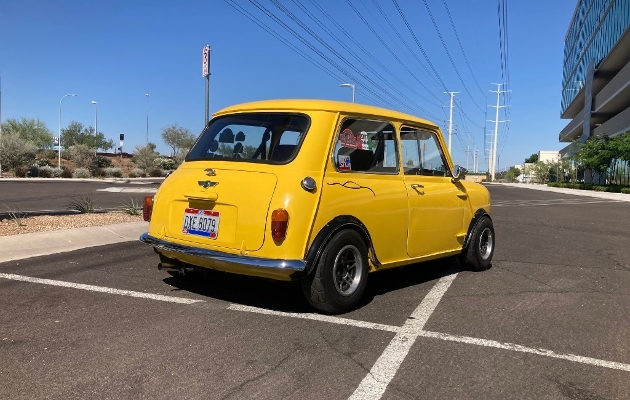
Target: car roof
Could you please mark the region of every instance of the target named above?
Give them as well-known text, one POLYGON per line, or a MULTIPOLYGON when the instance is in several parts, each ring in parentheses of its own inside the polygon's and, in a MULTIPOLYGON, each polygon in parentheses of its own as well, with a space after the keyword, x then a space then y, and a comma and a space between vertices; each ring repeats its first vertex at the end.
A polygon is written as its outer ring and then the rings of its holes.
POLYGON ((222 109, 214 114, 215 117, 231 113, 236 113, 256 111, 276 111, 280 110, 293 111, 322 111, 364 114, 382 116, 387 118, 421 124, 438 129, 436 124, 430 121, 408 114, 388 109, 372 106, 346 102, 326 100, 306 99, 279 99, 277 100, 268 100, 244 103, 230 106, 222 109))

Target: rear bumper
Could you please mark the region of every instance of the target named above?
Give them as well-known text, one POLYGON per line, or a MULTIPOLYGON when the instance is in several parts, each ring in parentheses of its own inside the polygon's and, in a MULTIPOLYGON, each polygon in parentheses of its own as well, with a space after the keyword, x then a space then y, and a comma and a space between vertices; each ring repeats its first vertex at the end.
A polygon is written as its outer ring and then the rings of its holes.
POLYGON ((254 257, 232 254, 195 247, 178 244, 155 238, 147 233, 140 235, 140 241, 152 246, 159 252, 164 252, 167 257, 171 257, 186 263, 190 263, 197 267, 207 268, 236 273, 282 280, 291 280, 303 277, 306 270, 306 262, 302 260, 285 260, 254 257), (193 258, 194 262, 188 260, 193 258))

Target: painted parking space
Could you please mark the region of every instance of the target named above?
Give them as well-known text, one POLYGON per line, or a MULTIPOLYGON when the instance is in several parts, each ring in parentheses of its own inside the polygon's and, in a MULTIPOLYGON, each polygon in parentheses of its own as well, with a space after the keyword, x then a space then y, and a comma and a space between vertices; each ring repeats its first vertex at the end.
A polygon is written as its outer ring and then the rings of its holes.
MULTIPOLYGON (((89 369, 93 362, 109 366, 113 371, 99 388, 118 387, 158 399, 178 396, 220 398, 385 398, 622 398, 630 389, 630 355, 627 316, 630 311, 627 290, 630 279, 624 237, 628 225, 614 213, 628 211, 619 204, 583 204, 579 220, 567 208, 529 208, 524 215, 516 215, 507 207, 493 213, 498 241, 492 269, 479 273, 458 270, 458 263, 428 264, 373 275, 366 300, 353 312, 335 317, 311 312, 295 288, 259 280, 212 274, 208 277, 172 277, 156 270, 154 256, 148 247, 133 242, 60 255, 0 265, 0 296, 13 299, 0 316, 7 323, 0 330, 5 346, 0 346, 0 356, 17 369, 28 356, 55 368, 85 369, 78 379, 89 387, 97 381, 89 369), (48 348, 36 354, 30 351, 27 343, 48 348), (131 360, 119 365, 113 361, 123 355, 131 360), (76 349, 65 347, 65 342, 83 344, 76 349), (56 358, 45 353, 55 347, 56 358), (147 370, 133 373, 130 368, 147 370), (68 351, 62 356, 59 347, 68 351)), ((18 379, 11 378, 6 390, 21 387, 18 379)), ((30 367, 21 370, 48 381, 30 367)), ((64 378, 47 369, 47 377, 64 378)))

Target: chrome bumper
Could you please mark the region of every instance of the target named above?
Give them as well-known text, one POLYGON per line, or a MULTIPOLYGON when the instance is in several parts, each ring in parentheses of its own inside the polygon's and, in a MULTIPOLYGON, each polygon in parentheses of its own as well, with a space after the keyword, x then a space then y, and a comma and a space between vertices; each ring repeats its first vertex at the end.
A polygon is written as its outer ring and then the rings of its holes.
POLYGON ((178 244, 158 239, 146 233, 140 236, 139 240, 157 249, 169 252, 182 254, 212 261, 211 265, 207 267, 229 272, 237 272, 242 271, 248 275, 259 276, 263 277, 287 279, 296 278, 306 271, 306 263, 302 260, 284 260, 253 257, 227 253, 178 244))

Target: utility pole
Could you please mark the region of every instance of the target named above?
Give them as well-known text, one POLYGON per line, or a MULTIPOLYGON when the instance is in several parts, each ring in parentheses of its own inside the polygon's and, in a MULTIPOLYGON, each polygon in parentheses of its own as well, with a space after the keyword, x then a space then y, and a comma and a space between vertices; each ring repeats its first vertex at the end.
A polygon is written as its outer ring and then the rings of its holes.
POLYGON ((478 151, 476 148, 476 144, 475 147, 473 155, 473 169, 474 173, 477 173, 478 171, 478 151))
POLYGON ((495 122, 494 139, 492 143, 490 162, 490 169, 491 181, 495 181, 495 176, 497 161, 497 152, 498 130, 498 122, 507 122, 507 120, 499 121, 499 109, 507 106, 500 106, 500 94, 503 93, 509 92, 509 90, 501 90, 502 83, 494 83, 494 85, 497 85, 497 91, 489 91, 492 92, 497 93, 497 101, 496 106, 488 106, 496 108, 495 120, 493 121, 489 120, 488 122, 495 122))
POLYGON ((454 95, 460 92, 445 92, 443 93, 448 93, 450 96, 450 109, 449 116, 448 137, 448 149, 450 155, 451 153, 452 130, 453 110, 453 103, 454 95))

